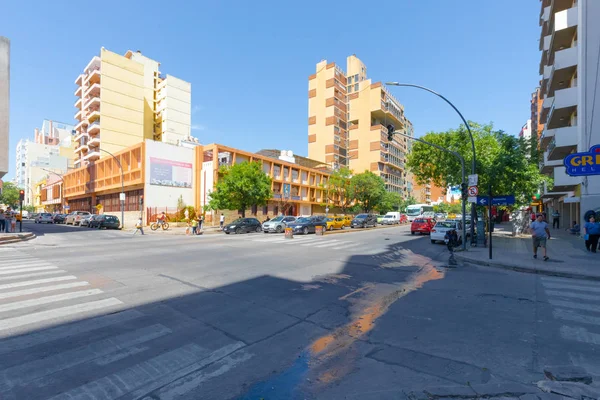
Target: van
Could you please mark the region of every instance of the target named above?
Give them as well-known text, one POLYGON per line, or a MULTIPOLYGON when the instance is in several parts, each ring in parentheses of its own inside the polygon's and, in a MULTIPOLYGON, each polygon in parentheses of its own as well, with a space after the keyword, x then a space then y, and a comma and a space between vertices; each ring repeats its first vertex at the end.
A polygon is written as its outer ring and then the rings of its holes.
POLYGON ((400 223, 400 215, 402 215, 398 212, 388 212, 384 217, 382 221, 382 224, 391 225, 400 223))

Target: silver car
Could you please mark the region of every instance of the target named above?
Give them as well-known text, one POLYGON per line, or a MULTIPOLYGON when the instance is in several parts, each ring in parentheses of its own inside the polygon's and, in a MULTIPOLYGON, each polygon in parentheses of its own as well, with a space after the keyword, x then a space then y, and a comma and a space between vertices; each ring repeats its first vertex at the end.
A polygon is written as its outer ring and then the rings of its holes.
POLYGON ((266 233, 272 232, 279 233, 283 232, 287 224, 291 223, 296 221, 296 217, 290 216, 279 216, 263 223, 262 226, 263 232, 266 233))

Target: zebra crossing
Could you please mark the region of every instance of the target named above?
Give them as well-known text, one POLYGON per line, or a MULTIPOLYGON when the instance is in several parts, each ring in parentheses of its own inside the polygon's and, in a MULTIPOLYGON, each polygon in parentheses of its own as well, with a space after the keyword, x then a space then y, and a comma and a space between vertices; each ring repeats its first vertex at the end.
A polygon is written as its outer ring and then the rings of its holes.
MULTIPOLYGON (((577 343, 584 346, 600 346, 600 282, 578 280, 553 277, 542 277, 541 282, 550 303, 553 307, 552 312, 555 319, 561 322, 560 335, 564 340, 577 343)), ((594 360, 584 353, 568 353, 573 364, 583 367, 589 372, 600 377, 600 361, 594 360)), ((588 353, 594 353, 592 348, 588 353)))
POLYGON ((156 399, 197 398, 193 393, 202 383, 226 373, 237 366, 253 358, 254 354, 247 351, 243 342, 228 338, 216 330, 208 332, 205 325, 184 316, 171 317, 166 320, 162 311, 126 309, 123 302, 90 283, 44 260, 14 251, 0 251, 0 400, 39 399, 65 400, 70 399, 156 399), (191 336, 189 331, 200 333, 191 336))
POLYGON ((313 249, 338 250, 357 252, 362 254, 371 255, 379 253, 386 249, 385 245, 374 246, 373 243, 368 243, 344 239, 338 235, 330 237, 326 236, 308 235, 296 235, 291 239, 287 239, 282 235, 267 235, 263 236, 255 235, 248 235, 241 240, 250 241, 257 244, 274 245, 282 245, 306 247, 313 249))

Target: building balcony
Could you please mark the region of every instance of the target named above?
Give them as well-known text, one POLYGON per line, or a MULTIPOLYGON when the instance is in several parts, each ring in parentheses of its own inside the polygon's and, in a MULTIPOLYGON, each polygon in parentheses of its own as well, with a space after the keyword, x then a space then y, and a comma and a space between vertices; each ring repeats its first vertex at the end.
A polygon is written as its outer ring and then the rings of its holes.
POLYGON ((81 85, 83 80, 84 76, 83 74, 79 74, 75 81, 76 86, 77 85, 81 85))
POLYGON ((562 159, 560 160, 552 160, 548 159, 549 153, 549 151, 545 151, 543 155, 543 160, 540 164, 540 173, 548 175, 553 174, 553 171, 555 167, 559 167, 563 165, 563 163, 562 159))
POLYGON ((552 33, 550 47, 550 52, 557 51, 570 47, 577 32, 578 18, 578 7, 577 6, 554 13, 554 32, 552 33))
POLYGON ((80 97, 82 93, 82 86, 77 86, 79 87, 75 90, 74 94, 76 97, 80 97))
POLYGON ((100 106, 100 97, 98 96, 93 96, 85 99, 85 102, 83 106, 83 109, 86 109, 96 107, 96 108, 100 106))
POLYGON ((90 86, 85 90, 84 95, 83 97, 88 98, 94 97, 98 97, 100 96, 100 92, 101 86, 99 83, 94 83, 94 84, 90 86))
POLYGON ((578 135, 578 126, 570 126, 561 128, 554 129, 554 136, 547 148, 548 153, 548 160, 558 160, 562 161, 568 154, 577 149, 578 135))
POLYGON ((83 127, 88 125, 88 123, 86 119, 82 119, 75 127, 74 131, 80 131, 81 133, 81 130, 83 127))
POLYGON ((81 120, 82 112, 80 109, 77 113, 76 113, 74 118, 79 121, 81 120))
POLYGON ((581 183, 581 177, 574 177, 566 174, 566 170, 565 167, 556 167, 554 170, 554 186, 552 190, 554 192, 562 192, 571 191, 575 190, 576 186, 581 183))
POLYGON ((554 97, 546 97, 543 101, 542 105, 542 109, 540 115, 541 122, 542 121, 546 121, 549 112, 554 102, 554 97))
POLYGON ((96 120, 100 118, 100 112, 99 110, 95 110, 88 114, 87 119, 91 125, 95 120, 96 120))
POLYGON ((91 135, 95 135, 99 133, 100 131, 100 119, 98 119, 92 123, 88 126, 87 132, 91 135))
POLYGON ((85 152, 89 151, 89 147, 88 144, 81 144, 74 150, 76 154, 77 153, 82 152, 82 151, 85 152))
POLYGON ((96 147, 100 145, 100 135, 96 135, 98 136, 91 137, 88 142, 88 145, 96 147))
POLYGON ((551 71, 547 84, 546 93, 550 96, 554 96, 555 91, 566 87, 577 70, 578 58, 578 47, 573 47, 558 51, 554 55, 553 65, 551 71))
POLYGON ((100 158, 100 151, 96 149, 95 150, 91 150, 90 148, 90 150, 83 158, 84 161, 92 161, 96 160, 100 158))
POLYGON ((73 140, 74 142, 78 142, 83 138, 87 138, 88 136, 89 135, 85 132, 79 132, 81 133, 77 134, 73 140))
POLYGON ((550 18, 550 12, 551 6, 547 6, 543 8, 541 18, 542 22, 548 22, 550 18))
POLYGON ((98 66, 97 68, 93 68, 86 76, 84 80, 84 84, 88 83, 89 82, 91 84, 100 83, 100 75, 101 77, 100 69, 98 66))
POLYGON ((82 100, 81 97, 79 97, 74 104, 74 107, 77 108, 81 109, 82 107, 81 108, 82 104, 82 100))
POLYGON ((91 71, 95 69, 99 69, 101 65, 101 61, 100 57, 96 56, 94 56, 90 61, 86 67, 84 69, 84 73, 87 74, 91 71))
POLYGON ((547 114, 546 126, 551 129, 568 126, 570 123, 571 114, 577 111, 577 105, 578 87, 565 88, 567 89, 556 90, 552 98, 553 100, 552 105, 547 114))

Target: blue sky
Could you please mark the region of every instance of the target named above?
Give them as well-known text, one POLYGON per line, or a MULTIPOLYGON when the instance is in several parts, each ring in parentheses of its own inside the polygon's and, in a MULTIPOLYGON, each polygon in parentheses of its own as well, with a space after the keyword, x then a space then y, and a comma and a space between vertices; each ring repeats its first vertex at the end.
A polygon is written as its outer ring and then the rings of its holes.
MULTIPOLYGON (((14 174, 14 149, 19 138, 32 137, 34 128, 41 126, 43 118, 74 124, 75 78, 101 47, 123 54, 128 50, 138 50, 161 63, 161 71, 192 82, 193 132, 203 143, 215 142, 251 151, 267 148, 289 149, 304 156, 307 152, 307 104, 308 76, 315 72, 315 64, 323 58, 345 66, 346 57, 354 53, 366 63, 368 75, 375 81, 403 81, 427 86, 449 97, 469 120, 494 123, 496 127, 516 135, 529 116, 529 98, 538 82, 539 0, 484 1, 480 0, 397 0, 372 3, 361 1, 336 2, 267 0, 252 2, 240 0, 224 1, 38 1, 5 2, 0 17, 0 34, 11 39, 11 62, 10 179, 14 174)), ((417 136, 458 126, 460 119, 443 101, 428 93, 409 88, 392 88, 392 92, 404 104, 407 117, 412 120, 417 136)))

